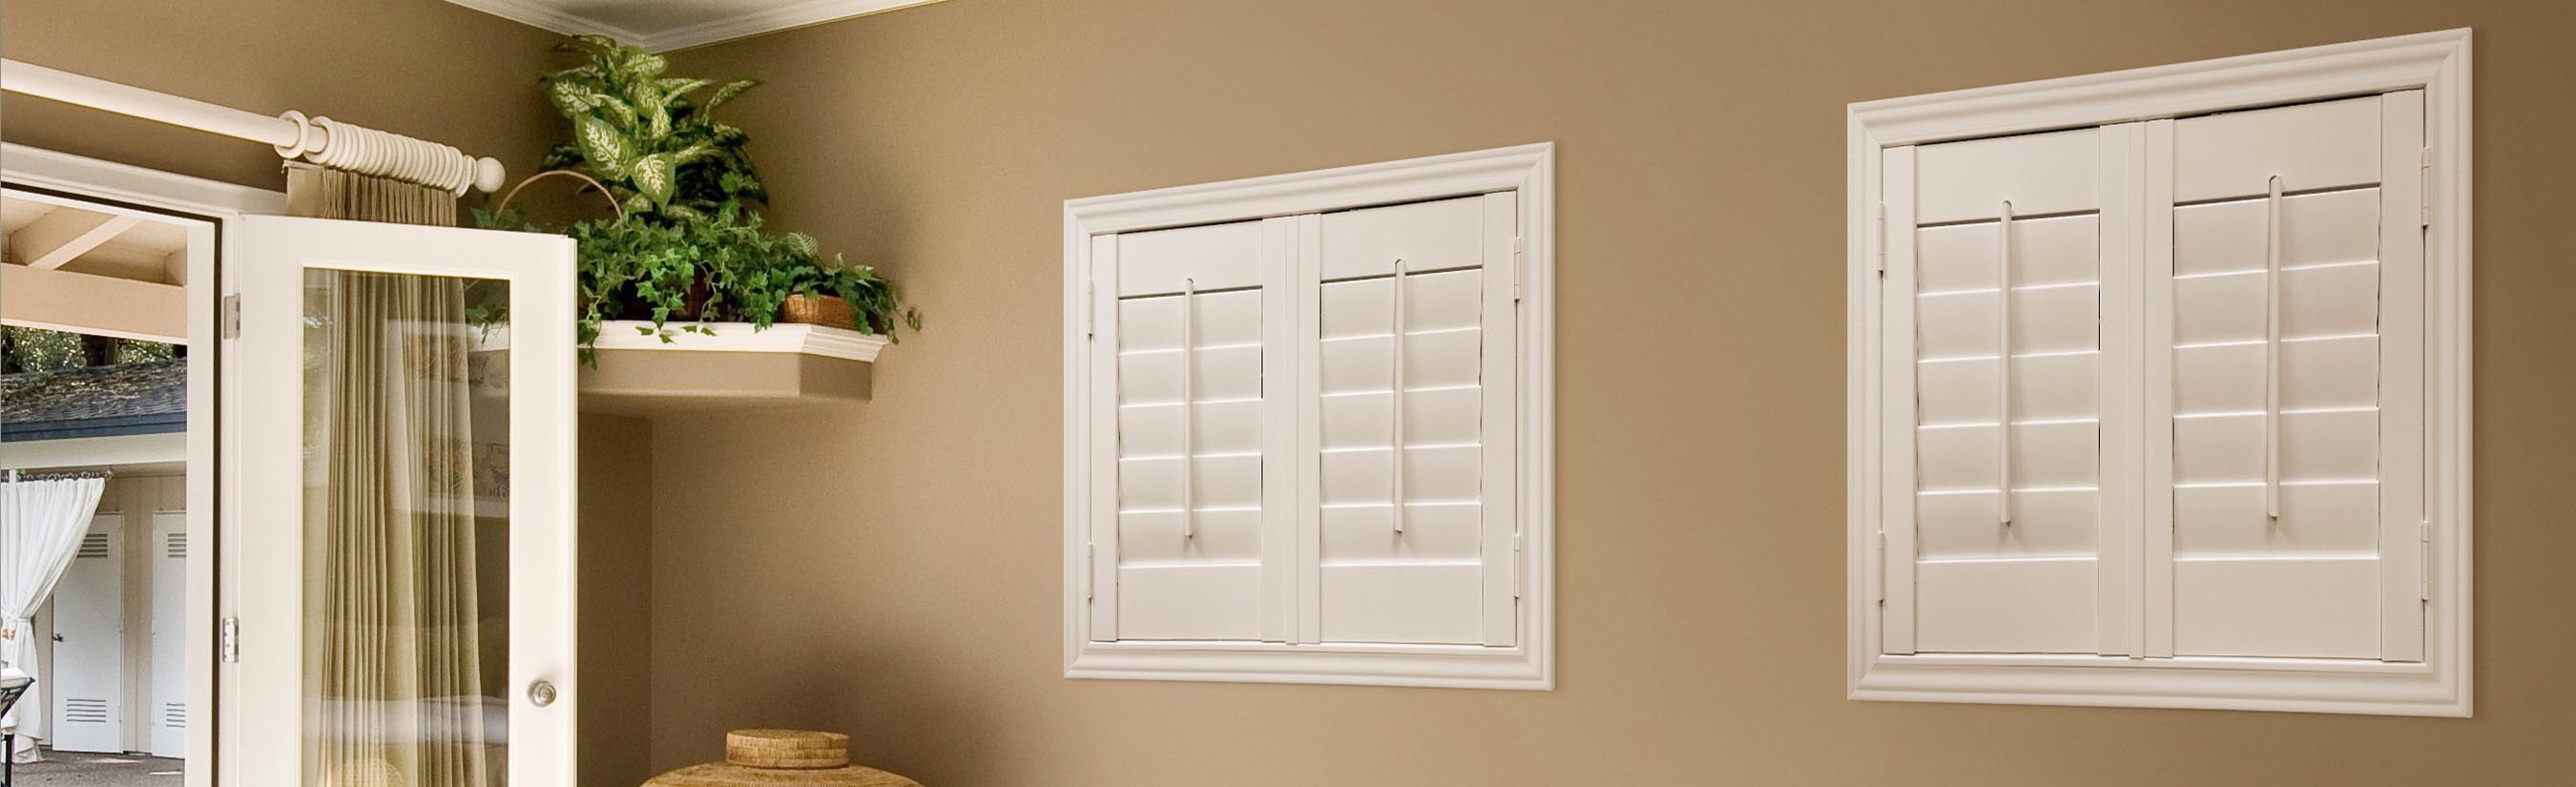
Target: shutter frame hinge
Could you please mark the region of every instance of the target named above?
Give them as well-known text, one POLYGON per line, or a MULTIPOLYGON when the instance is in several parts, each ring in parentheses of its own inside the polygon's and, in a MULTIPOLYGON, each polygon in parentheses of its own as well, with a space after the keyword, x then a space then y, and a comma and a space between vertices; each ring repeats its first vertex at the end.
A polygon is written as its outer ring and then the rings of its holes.
POLYGON ((2432 181, 2433 151, 2429 145, 2420 150, 2419 167, 2419 180, 2417 187, 2419 198, 2419 227, 2429 228, 2431 224, 2430 199, 2430 185, 2432 181))
POLYGON ((1096 552, 1093 542, 1085 541, 1082 550, 1083 562, 1081 579, 1084 601, 1089 602, 1096 599, 1095 577, 1096 573, 1096 552))
POLYGON ((239 337, 241 328, 240 294, 227 294, 220 299, 217 318, 219 339, 235 339, 239 337))
POLYGON ((1513 580, 1513 598, 1517 600, 1523 598, 1524 586, 1524 549, 1525 540, 1523 534, 1515 533, 1512 540, 1513 580))
POLYGON ((2419 520, 2418 572, 2419 588, 2419 601, 2429 601, 2430 571, 2431 566, 2430 555, 2431 528, 2428 520, 2419 520))
POLYGON ((1519 304, 1522 300, 1524 291, 1523 282, 1525 278, 1523 271, 1525 267, 1526 247, 1525 237, 1515 236, 1512 242, 1513 266, 1512 297, 1515 304, 1519 304))
POLYGON ((1886 600, 1887 573, 1886 568, 1888 559, 1886 535, 1884 529, 1875 532, 1876 545, 1875 550, 1877 557, 1874 568, 1877 576, 1875 601, 1882 603, 1886 600))
POLYGON ((238 663, 240 654, 240 630, 238 617, 228 616, 220 619, 218 636, 219 660, 224 663, 238 663))
POLYGON ((1883 200, 1875 203, 1875 230, 1877 242, 1874 257, 1876 274, 1883 279, 1887 273, 1887 208, 1883 200))
POLYGON ((1087 271, 1083 283, 1083 329, 1086 340, 1096 336, 1097 309, 1096 283, 1087 271))

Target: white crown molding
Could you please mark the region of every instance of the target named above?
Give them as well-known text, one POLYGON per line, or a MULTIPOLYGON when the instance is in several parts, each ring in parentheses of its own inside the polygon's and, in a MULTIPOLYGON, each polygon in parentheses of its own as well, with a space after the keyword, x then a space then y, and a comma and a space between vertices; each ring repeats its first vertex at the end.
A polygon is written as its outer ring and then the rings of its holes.
POLYGON ((527 0, 447 0, 452 3, 565 35, 600 34, 655 52, 667 52, 930 3, 939 0, 803 0, 679 27, 648 31, 618 27, 527 0))
POLYGON ((608 36, 624 42, 637 43, 644 37, 638 32, 602 23, 527 0, 447 0, 453 4, 480 11, 531 26, 567 35, 596 34, 608 36))
POLYGON ((656 52, 677 50, 784 30, 863 16, 935 2, 939 0, 807 0, 803 2, 785 4, 752 13, 656 32, 645 36, 642 46, 656 52))

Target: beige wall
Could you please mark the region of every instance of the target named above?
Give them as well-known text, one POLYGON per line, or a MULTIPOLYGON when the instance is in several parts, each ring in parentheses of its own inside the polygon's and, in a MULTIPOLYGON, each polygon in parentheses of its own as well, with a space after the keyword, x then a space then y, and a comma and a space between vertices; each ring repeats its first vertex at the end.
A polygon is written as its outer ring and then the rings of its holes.
MULTIPOLYGON (((499 158, 517 175, 525 175, 558 131, 559 120, 536 89, 535 80, 548 63, 556 35, 437 0, 8 0, 0 30, 0 55, 27 62, 266 114, 293 109, 454 145, 472 154, 499 158)), ((262 145, 12 94, 0 100, 0 136, 11 142, 273 190, 285 188, 277 155, 262 145)))
POLYGON ((578 499, 580 581, 577 604, 580 699, 578 766, 583 787, 632 787, 652 775, 647 758, 652 707, 649 651, 651 586, 643 581, 651 569, 651 423, 640 419, 588 414, 580 419, 578 499))
POLYGON ((2562 226, 2576 167, 2561 137, 2576 126, 2576 4, 2546 0, 2049 3, 1985 0, 1754 3, 1443 0, 958 0, 684 53, 681 71, 771 80, 735 108, 782 203, 773 218, 897 273, 929 326, 884 355, 870 404, 851 410, 668 421, 655 427, 654 756, 661 767, 715 757, 725 727, 791 724, 849 730, 860 757, 941 785, 2134 784, 2576 784, 2576 680, 2567 676, 2576 486, 2564 482, 2576 423, 2563 402, 2576 377, 2562 300, 2576 291, 2562 226), (1843 700, 1843 105, 1855 101, 2456 27, 2477 27, 2478 717, 2471 721, 2292 714, 1862 703, 1843 700), (1060 201, 1073 197, 1540 141, 1560 143, 1560 688, 1552 693, 1087 681, 1060 678, 1060 201))

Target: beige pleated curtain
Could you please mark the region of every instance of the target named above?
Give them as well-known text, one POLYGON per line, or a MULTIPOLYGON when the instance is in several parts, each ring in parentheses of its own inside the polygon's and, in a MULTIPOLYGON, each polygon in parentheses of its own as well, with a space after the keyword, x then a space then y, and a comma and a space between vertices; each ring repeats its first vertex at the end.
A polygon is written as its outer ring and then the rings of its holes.
POLYGON ((295 216, 440 226, 457 226, 456 196, 450 192, 400 181, 297 163, 287 165, 288 185, 288 214, 295 216))
MULTIPOLYGON (((473 426, 465 281, 455 278, 310 268, 307 272, 304 694, 305 784, 327 787, 497 787, 503 780, 503 704, 491 690, 501 676, 486 674, 478 558, 473 426)), ((297 168, 290 174, 289 204, 302 216, 452 225, 455 199, 447 192, 325 169, 297 168)))

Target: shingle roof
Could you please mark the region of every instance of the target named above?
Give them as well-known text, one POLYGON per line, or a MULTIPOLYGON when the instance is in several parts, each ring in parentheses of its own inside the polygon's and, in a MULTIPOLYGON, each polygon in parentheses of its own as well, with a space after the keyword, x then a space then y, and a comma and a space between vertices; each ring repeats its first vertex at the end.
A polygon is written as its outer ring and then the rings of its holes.
POLYGON ((185 359, 74 368, 50 372, 26 372, 0 375, 0 439, 12 441, 170 432, 184 430, 186 403, 185 359))

